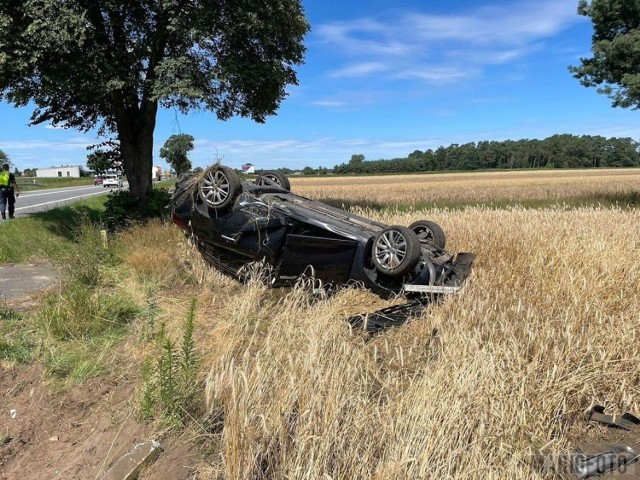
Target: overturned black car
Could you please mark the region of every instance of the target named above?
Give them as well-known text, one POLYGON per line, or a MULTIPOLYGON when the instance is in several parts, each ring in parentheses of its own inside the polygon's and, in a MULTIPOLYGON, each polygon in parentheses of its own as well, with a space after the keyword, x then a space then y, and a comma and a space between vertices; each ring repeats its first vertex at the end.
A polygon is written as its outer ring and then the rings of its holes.
POLYGON ((255 182, 241 181, 237 173, 230 168, 217 164, 200 173, 179 180, 172 198, 173 220, 192 239, 207 262, 237 279, 242 279, 247 265, 260 261, 270 267, 269 282, 272 287, 290 286, 302 275, 312 276, 327 285, 360 284, 386 299, 400 294, 408 296, 426 296, 457 291, 469 274, 474 255, 469 253, 450 254, 445 251, 446 238, 443 231, 436 223, 420 219, 407 227, 396 225, 388 226, 292 193, 287 177, 276 171, 264 172, 255 182))

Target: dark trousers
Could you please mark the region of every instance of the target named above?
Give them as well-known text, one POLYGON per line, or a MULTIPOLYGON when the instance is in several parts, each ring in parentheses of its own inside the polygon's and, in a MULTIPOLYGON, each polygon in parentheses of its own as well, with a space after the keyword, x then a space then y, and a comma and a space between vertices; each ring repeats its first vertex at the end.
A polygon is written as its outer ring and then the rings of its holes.
POLYGON ((6 208, 6 204, 8 203, 8 212, 10 217, 13 217, 15 209, 15 196, 13 190, 9 188, 0 188, 0 211, 4 216, 6 208))

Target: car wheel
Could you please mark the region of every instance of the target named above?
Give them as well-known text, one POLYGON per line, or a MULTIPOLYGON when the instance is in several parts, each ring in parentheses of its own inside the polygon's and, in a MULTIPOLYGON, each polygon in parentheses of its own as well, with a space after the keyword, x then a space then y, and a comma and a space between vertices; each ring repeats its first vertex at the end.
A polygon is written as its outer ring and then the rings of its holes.
POLYGON ((408 273, 414 269, 421 255, 420 241, 417 235, 409 228, 402 226, 390 226, 383 229, 376 237, 373 243, 373 252, 372 259, 377 270, 389 276, 402 276, 408 273))
POLYGON ((443 250, 446 245, 446 237, 444 231, 437 223, 426 220, 419 220, 413 223, 408 227, 416 233, 419 239, 422 244, 428 244, 434 246, 439 249, 443 250))
POLYGON ((259 186, 267 186, 275 184, 285 190, 290 191, 291 189, 289 180, 286 175, 280 172, 276 171, 265 171, 255 180, 255 184, 259 186))
POLYGON ((203 203, 207 206, 217 210, 225 208, 232 204, 236 197, 240 192, 241 184, 238 175, 230 168, 218 165, 215 165, 206 169, 198 183, 198 194, 203 203))

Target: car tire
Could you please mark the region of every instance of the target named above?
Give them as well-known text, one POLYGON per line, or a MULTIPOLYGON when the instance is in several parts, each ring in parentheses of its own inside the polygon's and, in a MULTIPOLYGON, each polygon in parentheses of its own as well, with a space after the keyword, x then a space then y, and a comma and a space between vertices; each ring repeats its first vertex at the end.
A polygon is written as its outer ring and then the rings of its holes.
POLYGON ((275 184, 285 190, 290 191, 291 189, 290 182, 286 175, 280 172, 276 171, 265 171, 259 176, 255 179, 255 184, 259 186, 269 186, 275 184))
POLYGON ((404 226, 393 225, 385 228, 375 237, 372 247, 372 260, 377 270, 382 273, 391 276, 396 277, 405 275, 414 269, 420 257, 421 253, 420 240, 414 231, 404 226))
POLYGON ((416 233, 421 243, 434 246, 439 249, 444 250, 446 243, 446 237, 444 231, 437 223, 426 220, 419 220, 410 224, 409 228, 416 233))
POLYGON ((231 168, 219 165, 215 165, 206 169, 198 182, 198 194, 204 205, 215 210, 220 210, 232 205, 235 199, 240 192, 241 188, 241 184, 239 176, 231 168))

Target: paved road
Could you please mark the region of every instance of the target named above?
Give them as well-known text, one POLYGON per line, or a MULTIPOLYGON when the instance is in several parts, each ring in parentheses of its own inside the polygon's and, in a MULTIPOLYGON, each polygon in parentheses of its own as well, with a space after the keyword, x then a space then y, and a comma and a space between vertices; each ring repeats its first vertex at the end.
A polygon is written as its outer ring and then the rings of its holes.
POLYGON ((111 188, 105 188, 101 186, 84 186, 80 187, 75 187, 39 190, 22 192, 16 200, 15 213, 16 217, 44 211, 57 207, 64 204, 72 203, 81 199, 97 195, 105 194, 112 190, 111 188))

